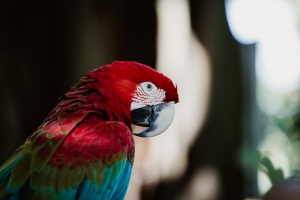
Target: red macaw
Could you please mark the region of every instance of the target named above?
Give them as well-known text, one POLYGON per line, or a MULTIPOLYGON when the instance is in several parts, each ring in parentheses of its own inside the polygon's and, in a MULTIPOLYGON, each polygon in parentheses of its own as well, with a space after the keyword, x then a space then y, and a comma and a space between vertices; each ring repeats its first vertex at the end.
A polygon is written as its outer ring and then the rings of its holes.
POLYGON ((155 136, 166 130, 173 120, 175 105, 178 101, 177 88, 169 78, 147 66, 136 62, 117 61, 101 67, 90 72, 84 77, 63 96, 58 104, 49 114, 38 128, 26 141, 0 168, 0 199, 54 199, 62 199, 66 200, 77 199, 98 199, 109 200, 124 199, 129 182, 134 158, 134 143, 133 134, 143 137, 155 136), (148 127, 140 133, 132 133, 132 124, 148 127))

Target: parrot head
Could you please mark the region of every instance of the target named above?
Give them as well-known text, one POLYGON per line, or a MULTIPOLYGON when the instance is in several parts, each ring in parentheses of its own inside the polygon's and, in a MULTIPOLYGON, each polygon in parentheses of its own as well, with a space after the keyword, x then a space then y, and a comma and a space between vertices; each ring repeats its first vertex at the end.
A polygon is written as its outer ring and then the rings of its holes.
POLYGON ((119 119, 129 118, 130 123, 141 126, 148 127, 140 133, 133 133, 137 136, 144 137, 149 137, 157 135, 163 132, 169 127, 173 120, 175 112, 175 105, 179 100, 177 90, 177 88, 169 78, 148 66, 136 62, 122 61, 116 61, 111 64, 99 68, 91 72, 89 75, 97 79, 99 84, 98 88, 99 92, 103 97, 107 103, 108 110, 114 111, 110 114, 119 119))

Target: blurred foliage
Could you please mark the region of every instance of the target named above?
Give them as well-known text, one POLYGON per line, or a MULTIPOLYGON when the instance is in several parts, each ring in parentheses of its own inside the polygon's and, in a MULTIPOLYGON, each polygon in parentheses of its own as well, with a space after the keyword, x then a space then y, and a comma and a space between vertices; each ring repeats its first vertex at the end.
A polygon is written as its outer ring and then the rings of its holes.
POLYGON ((278 184, 298 173, 300 169, 300 130, 299 126, 300 116, 300 90, 288 91, 271 91, 270 89, 264 88, 258 81, 257 86, 257 101, 261 112, 266 120, 265 123, 265 130, 257 150, 259 155, 258 158, 258 171, 264 173, 269 179, 273 186, 278 184))
POLYGON ((283 170, 279 168, 275 168, 271 161, 268 157, 264 156, 261 155, 260 159, 258 161, 259 166, 258 164, 259 169, 260 169, 268 176, 270 180, 273 185, 282 182, 284 179, 284 175, 283 170))

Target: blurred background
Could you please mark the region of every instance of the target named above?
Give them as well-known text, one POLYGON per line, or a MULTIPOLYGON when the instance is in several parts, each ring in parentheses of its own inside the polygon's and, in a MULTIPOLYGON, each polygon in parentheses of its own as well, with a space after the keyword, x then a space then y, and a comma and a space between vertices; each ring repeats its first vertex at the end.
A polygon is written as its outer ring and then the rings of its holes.
POLYGON ((157 137, 146 139, 135 138, 136 146, 136 157, 127 200, 156 200, 160 199, 189 200, 228 200, 257 199, 265 194, 272 186, 296 175, 300 169, 300 40, 299 36, 300 20, 300 0, 294 0, 143 0, 97 0, 75 1, 1 0, 0 5, 0 137, 0 163, 4 162, 8 157, 40 124, 51 109, 55 106, 57 99, 90 70, 116 60, 134 60, 153 67, 169 76, 179 87, 180 102, 176 107, 176 116, 172 125, 167 132, 157 137))

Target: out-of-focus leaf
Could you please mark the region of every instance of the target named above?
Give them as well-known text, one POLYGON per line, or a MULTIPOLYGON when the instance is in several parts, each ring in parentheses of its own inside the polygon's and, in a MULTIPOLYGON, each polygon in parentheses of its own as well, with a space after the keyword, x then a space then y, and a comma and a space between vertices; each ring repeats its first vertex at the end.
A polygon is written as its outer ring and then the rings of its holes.
POLYGON ((283 170, 279 168, 277 170, 274 166, 272 162, 268 157, 264 156, 259 160, 259 163, 268 177, 273 185, 282 182, 284 179, 284 175, 283 170))

